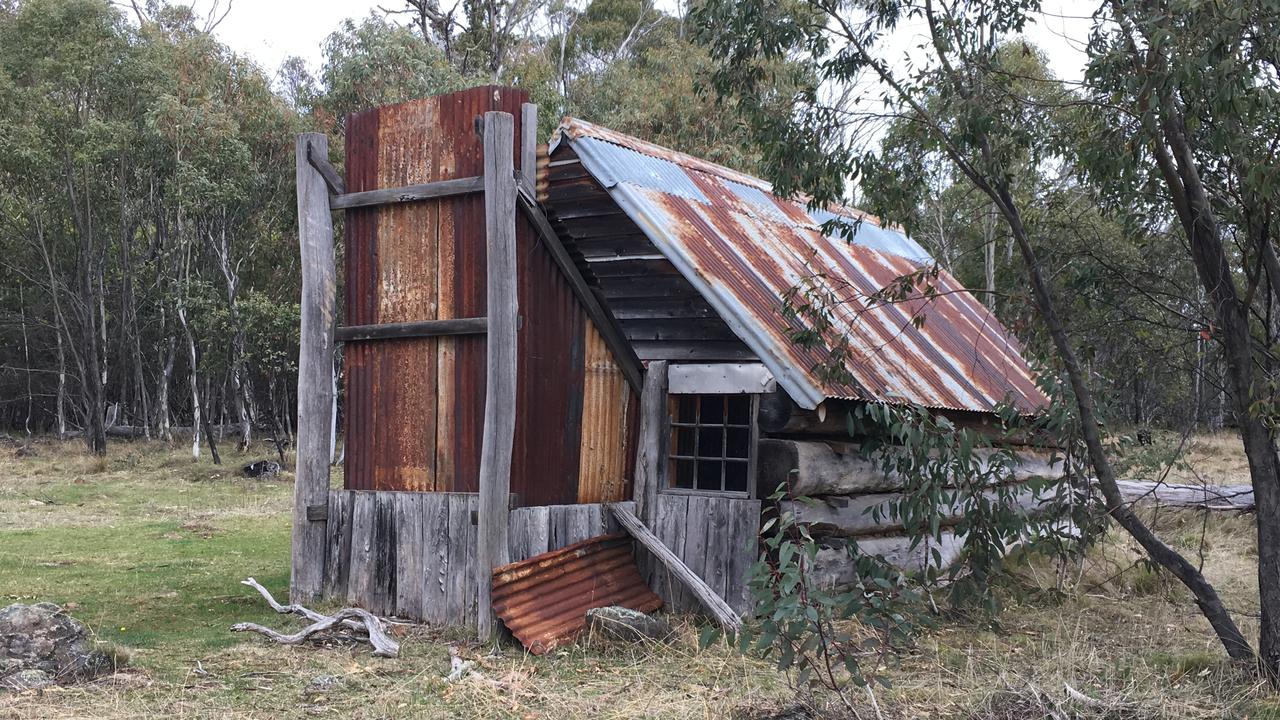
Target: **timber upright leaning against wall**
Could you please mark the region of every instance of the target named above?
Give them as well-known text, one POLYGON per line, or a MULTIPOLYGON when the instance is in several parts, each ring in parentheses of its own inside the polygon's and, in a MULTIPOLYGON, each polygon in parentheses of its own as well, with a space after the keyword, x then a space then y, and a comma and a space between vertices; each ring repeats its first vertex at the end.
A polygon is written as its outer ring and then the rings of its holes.
POLYGON ((328 166, 328 142, 325 134, 309 133, 298 136, 296 147, 296 178, 302 284, 295 487, 293 516, 290 597, 294 603, 310 602, 320 595, 325 562, 327 501, 329 486, 330 432, 333 409, 332 362, 334 341, 336 277, 333 235, 328 184, 316 165, 328 166), (313 154, 325 162, 312 163, 313 154))

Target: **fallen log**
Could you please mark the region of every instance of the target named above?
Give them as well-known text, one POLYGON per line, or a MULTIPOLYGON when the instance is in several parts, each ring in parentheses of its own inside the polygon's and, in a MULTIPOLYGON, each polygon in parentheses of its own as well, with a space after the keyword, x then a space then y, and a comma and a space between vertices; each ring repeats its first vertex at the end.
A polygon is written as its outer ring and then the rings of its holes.
POLYGON ((1149 502, 1168 507, 1195 508, 1218 511, 1251 511, 1256 507, 1252 485, 1215 486, 1211 485, 1196 485, 1130 480, 1118 480, 1117 484, 1124 499, 1129 503, 1149 502))

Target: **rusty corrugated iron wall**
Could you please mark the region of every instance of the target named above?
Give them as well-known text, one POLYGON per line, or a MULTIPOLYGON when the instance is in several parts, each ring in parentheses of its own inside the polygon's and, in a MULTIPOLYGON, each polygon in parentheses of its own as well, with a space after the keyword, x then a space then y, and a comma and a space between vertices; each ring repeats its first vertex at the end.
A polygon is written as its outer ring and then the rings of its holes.
MULTIPOLYGON (((349 342, 345 346, 345 479, 347 489, 443 491, 477 491, 487 350, 484 335, 349 342)), ((630 454, 631 422, 627 404, 583 403, 601 382, 589 367, 610 365, 612 357, 587 359, 590 323, 566 281, 523 217, 517 219, 520 315, 517 416, 513 453, 512 490, 524 505, 580 502, 580 479, 587 479, 591 501, 620 500, 630 495, 620 476, 606 479, 594 468, 618 468, 612 453, 630 454), (593 441, 583 442, 584 426, 593 441)), ((346 220, 345 325, 485 316, 485 250, 483 197, 479 193, 437 200, 348 210, 346 220)), ((484 87, 362 112, 347 118, 346 189, 355 192, 483 174, 483 150, 474 119, 488 111, 505 111, 516 117, 516 142, 525 92, 508 88, 484 87)), ((519 165, 518 145, 511 149, 519 165)))

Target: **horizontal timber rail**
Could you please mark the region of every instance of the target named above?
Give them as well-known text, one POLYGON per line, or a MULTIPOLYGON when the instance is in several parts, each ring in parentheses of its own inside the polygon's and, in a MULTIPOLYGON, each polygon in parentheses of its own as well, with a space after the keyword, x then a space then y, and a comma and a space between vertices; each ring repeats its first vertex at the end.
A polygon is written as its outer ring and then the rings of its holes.
POLYGON ((330 207, 335 210, 409 202, 447 197, 484 191, 484 178, 478 176, 453 179, 434 182, 337 195, 331 198, 330 207))
POLYGON ((485 334, 488 329, 488 317, 474 317, 462 318, 338 327, 335 331, 335 340, 344 342, 475 334, 485 334))

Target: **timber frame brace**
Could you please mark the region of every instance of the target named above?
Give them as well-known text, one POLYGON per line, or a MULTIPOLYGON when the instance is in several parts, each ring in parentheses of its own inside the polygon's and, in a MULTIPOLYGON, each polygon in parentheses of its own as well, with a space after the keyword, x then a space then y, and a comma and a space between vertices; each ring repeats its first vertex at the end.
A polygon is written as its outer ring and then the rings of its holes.
POLYGON ((478 636, 483 642, 493 638, 494 622, 490 597, 492 569, 507 563, 511 463, 516 407, 517 338, 519 319, 516 250, 516 212, 523 212, 614 355, 631 387, 638 393, 643 386, 643 368, 614 317, 582 275, 536 200, 537 136, 537 106, 526 102, 521 109, 520 171, 516 172, 510 148, 514 145, 514 117, 506 112, 486 112, 476 123, 484 148, 484 175, 349 193, 341 176, 329 161, 328 137, 318 132, 299 135, 296 147, 299 235, 303 282, 299 366, 297 451, 290 596, 295 604, 319 598, 325 564, 329 482, 329 444, 333 410, 332 358, 335 342, 365 342, 400 338, 476 334, 488 335, 485 406, 482 434, 477 541, 478 636), (488 316, 336 327, 337 308, 332 211, 453 197, 477 192, 484 193, 488 316))

